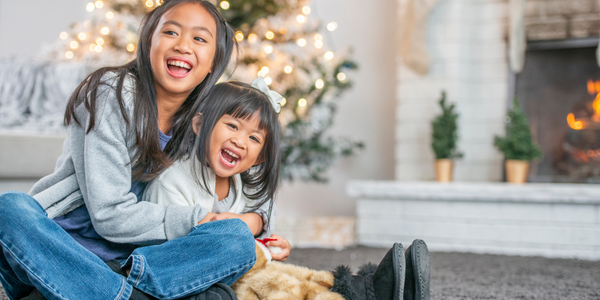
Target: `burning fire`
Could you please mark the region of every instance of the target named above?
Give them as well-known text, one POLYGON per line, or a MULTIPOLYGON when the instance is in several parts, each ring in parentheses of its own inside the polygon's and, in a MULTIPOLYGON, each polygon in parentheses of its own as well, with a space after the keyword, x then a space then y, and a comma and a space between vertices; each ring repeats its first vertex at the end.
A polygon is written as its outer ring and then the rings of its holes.
MULTIPOLYGON (((591 121, 596 122, 600 122, 600 81, 596 81, 588 80, 587 85, 588 93, 591 95, 597 95, 592 105, 593 110, 595 114, 591 117, 591 121)), ((588 124, 588 120, 582 119, 576 119, 573 113, 569 113, 567 116, 567 120, 568 124, 572 129, 576 130, 580 130, 586 128, 588 124)))

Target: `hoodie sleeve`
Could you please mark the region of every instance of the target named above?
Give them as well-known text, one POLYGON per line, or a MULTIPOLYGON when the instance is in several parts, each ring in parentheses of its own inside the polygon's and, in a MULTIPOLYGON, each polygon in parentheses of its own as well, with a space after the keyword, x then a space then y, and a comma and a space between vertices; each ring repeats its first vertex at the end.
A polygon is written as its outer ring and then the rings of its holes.
MULTIPOLYGON (((173 205, 166 207, 151 202, 137 201, 136 195, 130 192, 132 181, 130 154, 127 138, 131 136, 116 97, 116 78, 109 78, 104 85, 98 86, 97 101, 96 126, 89 133, 85 134, 89 116, 82 104, 77 110, 77 115, 84 125, 77 130, 84 131, 78 135, 83 136, 82 140, 72 142, 73 158, 79 185, 93 225, 98 234, 110 241, 120 243, 149 244, 181 237, 187 235, 195 224, 200 221, 201 211, 200 207, 180 206, 173 205)), ((122 93, 128 115, 132 118, 133 94, 130 88, 124 88, 122 93)), ((132 87, 131 79, 126 79, 126 87, 132 87)))

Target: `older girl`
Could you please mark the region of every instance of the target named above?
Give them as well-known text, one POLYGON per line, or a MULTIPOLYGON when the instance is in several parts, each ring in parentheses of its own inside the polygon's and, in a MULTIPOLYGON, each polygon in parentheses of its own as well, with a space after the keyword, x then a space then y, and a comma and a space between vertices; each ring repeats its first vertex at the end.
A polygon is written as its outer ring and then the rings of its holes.
POLYGON ((262 217, 252 213, 246 220, 232 219, 196 226, 203 218, 200 206, 163 206, 139 200, 146 183, 157 176, 175 160, 189 153, 193 146, 182 142, 192 135, 191 124, 194 113, 226 68, 234 47, 233 32, 213 5, 207 1, 193 0, 167 0, 146 16, 141 26, 137 58, 126 65, 97 70, 83 81, 70 98, 65 115, 68 134, 54 172, 40 180, 28 194, 10 192, 0 195, 0 280, 10 299, 20 299, 37 290, 48 299, 129 299, 149 295, 163 299, 195 299, 200 292, 202 299, 235 299, 228 286, 252 267, 255 259, 254 238, 250 228, 262 228, 262 217), (112 271, 104 262, 117 260, 127 271, 120 274, 112 271))

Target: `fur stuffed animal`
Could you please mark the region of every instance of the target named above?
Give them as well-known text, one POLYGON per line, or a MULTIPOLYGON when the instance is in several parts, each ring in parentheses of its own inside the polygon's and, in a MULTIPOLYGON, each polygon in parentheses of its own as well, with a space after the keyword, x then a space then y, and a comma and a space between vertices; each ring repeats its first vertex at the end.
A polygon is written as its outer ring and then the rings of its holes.
POLYGON ((304 267, 272 261, 271 253, 265 245, 257 240, 256 245, 257 259, 254 267, 238 280, 232 286, 239 300, 345 300, 342 296, 329 290, 334 284, 334 275, 330 272, 312 270, 304 267))

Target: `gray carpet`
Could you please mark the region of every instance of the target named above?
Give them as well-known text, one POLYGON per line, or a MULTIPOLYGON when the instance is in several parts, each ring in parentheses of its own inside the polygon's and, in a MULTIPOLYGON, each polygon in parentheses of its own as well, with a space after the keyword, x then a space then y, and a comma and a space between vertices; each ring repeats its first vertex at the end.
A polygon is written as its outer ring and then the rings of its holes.
MULTIPOLYGON (((460 299, 542 299, 546 300, 561 299, 600 299, 600 262, 532 257, 469 254, 465 253, 441 253, 437 252, 431 254, 431 299, 449 300, 460 299)), ((341 264, 349 265, 355 272, 359 266, 369 261, 377 263, 382 259, 387 249, 363 247, 355 247, 339 251, 328 249, 294 249, 288 262, 309 267, 315 269, 330 270, 341 264)), ((0 289, 0 300, 8 300, 5 294, 0 289)))

